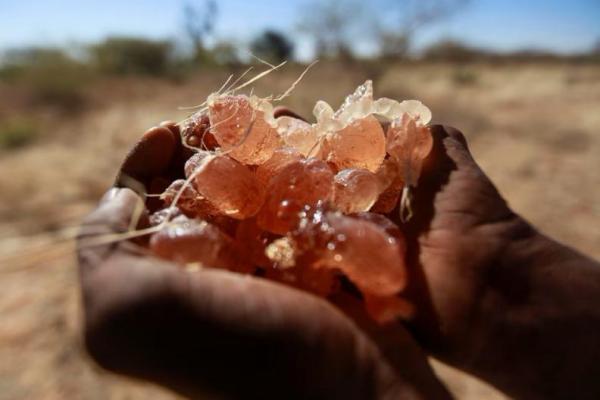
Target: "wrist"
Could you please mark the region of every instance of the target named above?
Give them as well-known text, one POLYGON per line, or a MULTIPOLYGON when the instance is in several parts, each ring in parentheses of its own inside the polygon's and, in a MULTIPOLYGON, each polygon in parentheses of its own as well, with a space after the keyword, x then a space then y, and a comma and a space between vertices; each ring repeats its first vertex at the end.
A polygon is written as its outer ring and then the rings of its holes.
POLYGON ((598 264, 573 250, 554 241, 533 229, 523 222, 523 226, 513 232, 513 236, 495 265, 491 268, 487 281, 488 285, 480 304, 480 311, 475 325, 477 334, 476 347, 465 364, 465 368, 515 396, 533 398, 560 398, 573 395, 577 389, 583 390, 588 396, 599 391, 594 376, 600 373, 597 361, 600 356, 600 346, 595 338, 600 328, 600 313, 597 306, 600 302, 600 268, 598 264))

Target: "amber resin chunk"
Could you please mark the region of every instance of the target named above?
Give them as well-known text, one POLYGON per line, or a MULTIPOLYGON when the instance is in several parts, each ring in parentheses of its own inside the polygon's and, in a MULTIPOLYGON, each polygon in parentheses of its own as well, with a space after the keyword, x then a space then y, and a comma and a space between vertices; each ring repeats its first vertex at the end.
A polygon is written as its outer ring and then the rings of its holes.
POLYGON ((399 119, 393 120, 387 132, 387 151, 398 164, 404 180, 404 184, 416 187, 420 176, 423 162, 430 152, 433 146, 433 139, 429 128, 420 124, 418 120, 413 118, 407 113, 399 119))
POLYGON ((365 294, 364 299, 365 303, 365 307, 369 315, 379 323, 384 324, 392 322, 398 319, 402 319, 407 320, 413 317, 415 309, 411 303, 401 297, 395 296, 391 296, 381 297, 368 294, 365 294))
POLYGON ((266 254, 266 249, 270 242, 271 242, 275 239, 274 235, 258 227, 255 217, 241 221, 237 227, 235 234, 235 238, 244 252, 246 258, 251 261, 254 265, 265 268, 273 267, 273 262, 266 254))
POLYGON ((294 162, 302 160, 304 158, 302 154, 293 148, 287 147, 283 147, 274 151, 273 155, 264 163, 257 167, 256 172, 256 177, 259 183, 265 187, 269 184, 271 178, 275 176, 288 165, 294 162))
POLYGON ((204 217, 220 213, 218 209, 212 205, 209 201, 199 194, 191 183, 181 179, 179 179, 172 182, 170 186, 162 193, 161 198, 166 206, 175 206, 186 215, 190 217, 204 217), (181 192, 177 201, 177 204, 173 204, 177 196, 181 192))
POLYGON ((376 175, 365 169, 345 169, 336 174, 334 180, 334 205, 345 214, 368 211, 377 200, 381 190, 381 186, 376 175))
POLYGON ((272 178, 268 187, 265 202, 257 216, 258 225, 263 229, 278 234, 284 234, 296 227, 299 220, 299 215, 305 208, 314 206, 320 201, 328 201, 332 199, 333 193, 333 182, 334 174, 324 161, 313 158, 292 162, 281 170, 278 175, 272 178))
POLYGON ((300 252, 310 253, 314 260, 312 265, 317 268, 332 268, 341 270, 362 292, 378 296, 391 296, 396 294, 404 288, 406 283, 406 269, 404 260, 405 250, 404 242, 401 238, 391 235, 382 224, 365 219, 346 216, 338 212, 318 210, 300 223, 298 229, 291 234, 300 252))
POLYGON ((264 196, 263 191, 256 179, 255 174, 245 166, 225 155, 211 155, 204 158, 195 173, 193 183, 196 190, 222 213, 236 219, 244 219, 255 215, 262 205, 264 196))
POLYGON ((285 146, 293 148, 306 157, 318 154, 319 137, 316 128, 305 121, 287 116, 284 116, 277 119, 278 131, 285 145, 285 146))
POLYGON ((270 268, 266 272, 265 277, 272 280, 287 284, 294 287, 305 290, 323 297, 328 296, 336 292, 339 288, 339 275, 336 271, 329 269, 317 269, 310 267, 294 267, 285 269, 270 268))
POLYGON ((386 154, 385 145, 385 135, 380 123, 374 116, 368 116, 364 118, 355 120, 342 129, 327 136, 324 140, 322 154, 340 169, 351 168, 363 168, 373 172, 377 170, 381 164, 386 154))
POLYGON ((390 213, 397 206, 404 183, 402 176, 400 173, 397 161, 390 158, 386 158, 376 173, 382 190, 370 211, 386 214, 390 213))
MULTIPOLYGON (((224 151, 228 151, 229 155, 243 164, 252 165, 260 164, 268 160, 276 148, 280 147, 281 142, 275 126, 270 125, 269 116, 263 110, 259 109, 259 104, 252 104, 251 99, 244 95, 228 96, 218 96, 210 96, 208 101, 210 125, 210 131, 224 151)), ((257 103, 262 101, 255 98, 257 103)))
POLYGON ((234 240, 216 227, 204 221, 189 219, 184 216, 178 216, 170 222, 161 230, 150 238, 150 248, 154 253, 163 258, 182 264, 197 264, 201 266, 208 266, 227 269, 240 272, 251 272, 251 265, 240 257, 240 251, 234 240))
POLYGON ((196 170, 201 165, 203 160, 207 157, 212 155, 213 153, 206 151, 198 151, 191 156, 186 162, 184 166, 184 171, 186 178, 189 178, 196 170))
POLYGON ((212 150, 219 146, 209 129, 210 125, 208 115, 201 113, 193 115, 182 124, 181 131, 181 135, 187 146, 194 147, 194 148, 212 150))

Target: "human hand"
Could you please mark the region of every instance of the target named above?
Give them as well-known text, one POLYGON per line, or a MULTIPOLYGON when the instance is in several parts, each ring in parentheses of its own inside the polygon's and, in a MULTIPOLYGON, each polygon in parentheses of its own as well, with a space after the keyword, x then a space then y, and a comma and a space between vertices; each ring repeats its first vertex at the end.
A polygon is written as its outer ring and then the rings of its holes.
MULTIPOLYGON (((380 328, 369 321, 351 299, 342 297, 335 300, 348 312, 353 313, 354 322, 326 301, 315 296, 262 279, 221 270, 205 269, 190 273, 171 263, 152 257, 129 241, 88 247, 85 239, 126 230, 140 200, 130 189, 113 189, 103 199, 98 209, 86 219, 80 236, 79 258, 85 317, 85 341, 90 354, 104 367, 117 372, 154 381, 193 398, 207 393, 236 398, 396 398, 449 398, 448 393, 435 377, 422 353, 401 326, 380 328)), ((185 156, 175 125, 167 123, 147 132, 126 159, 118 180, 121 184, 134 181, 148 187, 180 173, 185 156)))
POLYGON ((475 347, 479 345, 478 331, 474 330, 474 322, 480 315, 486 294, 496 285, 494 269, 500 265, 515 241, 535 235, 535 231, 521 218, 512 211, 489 179, 482 171, 472 157, 463 134, 455 129, 437 125, 430 128, 434 141, 433 149, 425 161, 418 185, 413 194, 412 206, 414 216, 409 222, 402 225, 395 211, 390 215, 402 228, 406 235, 408 248, 407 257, 410 272, 409 286, 405 295, 415 302, 417 313, 412 324, 417 337, 431 350, 443 356, 456 352, 466 354, 465 346, 475 347))
POLYGON ((404 295, 416 303, 416 315, 410 326, 418 341, 435 355, 450 364, 477 375, 510 395, 520 398, 596 398, 600 392, 598 381, 600 349, 597 333, 600 328, 600 314, 597 305, 600 300, 600 264, 546 237, 513 212, 471 156, 464 135, 452 127, 432 126, 431 130, 434 140, 433 151, 426 160, 412 203, 415 217, 402 227, 408 243, 409 287, 404 295))

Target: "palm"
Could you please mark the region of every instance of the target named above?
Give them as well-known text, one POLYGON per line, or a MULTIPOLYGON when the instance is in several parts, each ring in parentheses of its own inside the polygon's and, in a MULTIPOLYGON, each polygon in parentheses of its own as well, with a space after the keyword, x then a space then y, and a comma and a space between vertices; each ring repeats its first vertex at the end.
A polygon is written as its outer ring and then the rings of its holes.
POLYGON ((471 157, 462 134, 452 128, 432 127, 435 145, 425 165, 413 202, 415 216, 405 227, 407 233, 409 265, 413 274, 412 282, 409 287, 409 294, 417 303, 418 314, 415 325, 417 336, 434 350, 443 352, 445 348, 451 348, 454 341, 466 338, 471 328, 471 322, 477 313, 477 307, 487 285, 490 270, 509 239, 508 235, 525 224, 510 210, 493 185, 471 157))

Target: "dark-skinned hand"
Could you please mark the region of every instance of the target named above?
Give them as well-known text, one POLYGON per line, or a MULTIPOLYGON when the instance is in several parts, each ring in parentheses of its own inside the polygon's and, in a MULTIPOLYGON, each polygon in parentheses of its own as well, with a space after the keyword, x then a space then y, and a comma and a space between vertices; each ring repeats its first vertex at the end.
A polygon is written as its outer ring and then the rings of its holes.
MULTIPOLYGON (((341 296, 335 300, 352 319, 324 299, 263 279, 214 269, 204 269, 191 273, 174 264, 145 254, 133 243, 125 241, 99 246, 79 246, 80 273, 85 315, 85 340, 89 352, 100 365, 112 371, 156 382, 192 398, 211 395, 221 398, 327 398, 361 399, 370 398, 444 399, 451 397, 434 375, 423 354, 402 325, 381 328, 369 320, 354 299, 341 296)), ((136 182, 149 188, 159 182, 177 177, 188 154, 181 146, 177 127, 170 122, 146 132, 127 157, 117 180, 119 184, 136 182)), ((96 210, 85 220, 80 239, 81 244, 88 238, 127 230, 134 211, 141 200, 131 189, 114 189, 107 193, 96 210)), ((277 114, 294 115, 280 109, 277 114)))
POLYGON ((518 398, 598 398, 600 391, 599 375, 600 342, 596 339, 600 324, 600 264, 544 236, 512 210, 474 160, 462 133, 452 128, 432 125, 433 150, 426 160, 412 203, 414 216, 407 224, 401 224, 396 210, 391 215, 404 230, 408 243, 409 287, 404 294, 416 304, 416 316, 409 324, 416 339, 429 351, 449 364, 477 375, 506 393, 518 398))
MULTIPOLYGON (((81 249, 82 281, 86 303, 88 346, 102 365, 117 371, 154 380, 191 395, 199 388, 240 397, 261 389, 307 397, 328 396, 346 391, 359 398, 406 394, 436 398, 446 396, 400 323, 383 328, 372 325, 350 299, 336 301, 361 329, 320 299, 258 279, 209 270, 190 277, 170 265, 172 279, 157 273, 170 264, 145 256, 127 254, 127 242, 105 248, 81 249), (304 357, 319 347, 318 356, 304 364, 290 363, 289 353, 277 348, 282 359, 265 361, 279 372, 281 386, 256 386, 257 376, 273 376, 274 370, 251 366, 275 338, 285 338, 284 349, 297 349, 304 357), (221 381, 223 369, 210 368, 211 363, 191 362, 177 351, 215 362, 227 348, 244 355, 242 369, 251 371, 250 375, 236 374, 235 381, 221 381), (188 332, 202 339, 195 350, 188 349, 189 337, 183 338, 180 350, 165 346, 164 338, 180 337, 188 332), (332 336, 349 338, 344 342, 323 333, 319 346, 307 343, 305 333, 314 332, 311 323, 336 333, 332 336), (209 339, 232 339, 220 331, 225 326, 239 347, 209 345, 209 339), (277 317, 285 319, 271 320, 273 293, 295 297, 286 304, 277 296, 277 317), (238 325, 268 327, 249 337, 247 330, 228 328, 235 321, 238 325), (243 295, 219 281, 225 278, 244 283, 243 295), (228 324, 218 323, 217 314, 198 313, 198 308, 229 316, 228 324), (314 316, 305 329, 297 329, 304 321, 305 312, 314 316), (180 319, 167 322, 157 330, 157 321, 166 317, 180 319), (139 262, 139 272, 124 278, 123 271, 132 271, 139 262), (373 350, 356 353, 356 342, 373 350), (108 302, 111 307, 91 307, 95 302, 108 302), (122 282, 122 292, 112 294, 117 282, 122 282), (152 332, 146 343, 138 337, 145 332, 152 332), (165 348, 164 352, 148 353, 150 347, 165 348), (167 376, 156 364, 169 365, 167 376), (180 285, 186 287, 188 301, 181 295, 180 285), (240 303, 252 307, 240 315, 240 303), (98 289, 99 285, 87 281, 101 282, 111 290, 98 289), (353 374, 337 368, 341 365, 352 368, 353 374), (285 368, 296 364, 296 375, 285 368), (308 310, 314 304, 327 311, 308 310), (90 279, 95 274, 109 276, 103 279, 90 279), (210 358, 204 345, 215 351, 210 358), (214 296, 224 302, 207 301, 214 296), (364 376, 365 367, 373 373, 364 376), (169 356, 177 359, 168 364, 169 356), (250 348, 256 352, 247 357, 250 348)), ((434 148, 427 159, 412 201, 414 216, 406 225, 399 222, 396 210, 390 215, 406 234, 408 245, 409 287, 403 295, 415 303, 417 312, 409 327, 421 345, 445 361, 478 376, 517 398, 598 398, 600 386, 594 377, 600 376, 600 345, 595 338, 600 325, 600 265, 540 234, 510 208, 472 158, 463 135, 455 129, 433 125, 434 148)), ((178 144, 178 133, 172 125, 148 131, 124 163, 122 179, 126 174, 149 187, 176 178, 187 155, 178 144)), ((109 231, 124 229, 134 203, 133 195, 120 193, 110 207, 105 202, 88 221, 88 226, 105 225, 109 231), (121 215, 120 224, 114 219, 121 215)))

